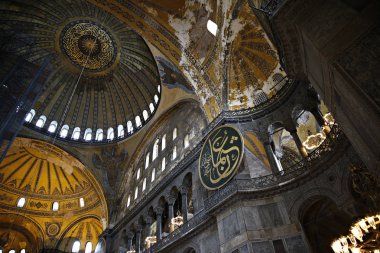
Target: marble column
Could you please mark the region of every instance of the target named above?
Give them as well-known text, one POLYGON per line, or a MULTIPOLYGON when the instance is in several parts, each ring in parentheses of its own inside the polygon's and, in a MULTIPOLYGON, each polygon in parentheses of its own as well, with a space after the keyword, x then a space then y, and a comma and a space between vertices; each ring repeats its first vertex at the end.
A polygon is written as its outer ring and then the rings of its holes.
POLYGON ((280 171, 280 170, 276 161, 277 157, 276 159, 274 152, 272 148, 271 142, 267 141, 265 143, 264 141, 264 146, 268 159, 270 165, 272 170, 272 172, 276 172, 280 171))
POLYGON ((188 212, 187 195, 189 190, 186 186, 182 186, 180 187, 181 199, 182 197, 181 209, 183 218, 183 222, 186 223, 188 220, 188 212))
POLYGON ((161 207, 155 207, 154 210, 156 214, 156 233, 157 241, 162 239, 162 218, 163 210, 165 210, 161 207))
POLYGON ((174 217, 174 205, 176 198, 170 195, 168 196, 165 197, 165 198, 168 204, 168 216, 170 223, 170 232, 173 232, 174 230, 174 225, 172 224, 172 220, 174 217))
POLYGON ((145 226, 146 238, 143 240, 145 244, 146 242, 146 249, 148 249, 151 245, 148 243, 147 243, 146 239, 148 237, 150 237, 151 230, 152 218, 149 216, 144 218, 146 224, 145 226))
POLYGON ((323 116, 318 107, 314 108, 313 108, 309 111, 312 113, 316 120, 318 124, 323 130, 326 133, 324 134, 328 134, 331 130, 329 126, 326 123, 325 118, 324 120, 323 116))
POLYGON ((174 219, 174 205, 176 198, 172 196, 168 196, 165 198, 168 204, 168 213, 169 219, 170 221, 173 217, 174 219))
POLYGON ((111 252, 111 246, 113 245, 113 241, 111 235, 111 229, 107 229, 105 230, 104 230, 101 236, 103 237, 106 245, 105 248, 105 252, 111 252))
POLYGON ((289 131, 300 153, 303 157, 307 157, 308 155, 308 154, 299 137, 297 133, 297 130, 295 129, 293 129, 289 131))
POLYGON ((132 248, 132 240, 134 236, 132 232, 127 232, 127 249, 129 252, 132 248))
POLYGON ((141 253, 141 235, 142 229, 141 225, 137 225, 136 228, 136 245, 135 249, 136 253, 141 253))

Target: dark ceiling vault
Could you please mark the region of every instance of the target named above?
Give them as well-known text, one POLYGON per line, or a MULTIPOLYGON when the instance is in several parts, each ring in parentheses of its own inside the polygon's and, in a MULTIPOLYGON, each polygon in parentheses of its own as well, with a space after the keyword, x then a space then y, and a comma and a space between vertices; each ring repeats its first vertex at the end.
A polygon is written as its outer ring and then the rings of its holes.
POLYGON ((118 125, 123 125, 127 137, 127 122, 131 120, 135 133, 137 128, 135 119, 138 115, 141 119, 142 125, 149 120, 156 110, 159 101, 155 100, 155 95, 160 96, 160 79, 155 61, 146 43, 139 35, 113 16, 82 0, 71 1, 67 0, 17 1, 6 0, 0 2, 0 26, 2 41, 8 42, 2 49, 20 56, 34 63, 40 64, 45 58, 50 58, 50 69, 52 73, 41 96, 33 108, 36 113, 30 125, 34 125, 40 116, 44 115, 47 119, 41 131, 46 133, 51 121, 58 121, 58 132, 65 123, 70 127, 67 139, 70 139, 73 129, 78 126, 81 131, 79 140, 83 140, 85 129, 90 128, 92 132, 92 142, 95 138, 96 129, 103 129, 105 137, 108 127, 113 127, 117 138, 116 129, 118 125), (83 74, 79 81, 71 100, 71 96, 83 67, 83 74), (143 113, 145 109, 148 113, 148 119, 144 120, 143 113), (19 41, 24 41, 21 47, 19 41))

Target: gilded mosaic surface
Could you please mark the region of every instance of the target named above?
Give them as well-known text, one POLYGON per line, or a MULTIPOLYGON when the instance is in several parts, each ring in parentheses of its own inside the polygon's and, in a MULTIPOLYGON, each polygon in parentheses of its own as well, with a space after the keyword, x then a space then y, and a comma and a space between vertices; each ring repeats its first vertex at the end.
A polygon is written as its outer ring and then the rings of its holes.
POLYGON ((110 66, 115 61, 116 51, 117 48, 115 43, 112 38, 112 35, 108 33, 105 29, 94 23, 89 21, 79 21, 70 23, 65 27, 61 33, 60 44, 61 42, 61 47, 67 57, 75 64, 88 70, 102 70, 110 66))

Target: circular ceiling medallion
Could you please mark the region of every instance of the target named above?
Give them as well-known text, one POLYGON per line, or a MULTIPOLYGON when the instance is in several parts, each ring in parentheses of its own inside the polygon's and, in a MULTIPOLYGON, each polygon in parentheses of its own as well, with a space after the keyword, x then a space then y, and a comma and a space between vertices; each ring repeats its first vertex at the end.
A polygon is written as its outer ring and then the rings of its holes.
POLYGON ((111 66, 115 61, 117 48, 112 36, 105 28, 91 21, 75 21, 66 25, 62 31, 60 37, 60 46, 64 54, 69 58, 71 62, 80 67, 84 67, 86 70, 93 71, 101 71, 111 66))
POLYGON ((199 160, 199 178, 206 189, 213 190, 220 188, 233 178, 237 171, 243 158, 244 146, 243 138, 240 132, 234 127, 225 125, 215 129, 207 138, 202 148, 199 160))
POLYGON ((60 227, 58 223, 50 223, 47 227, 46 231, 47 231, 48 236, 55 236, 59 233, 60 229, 60 227))

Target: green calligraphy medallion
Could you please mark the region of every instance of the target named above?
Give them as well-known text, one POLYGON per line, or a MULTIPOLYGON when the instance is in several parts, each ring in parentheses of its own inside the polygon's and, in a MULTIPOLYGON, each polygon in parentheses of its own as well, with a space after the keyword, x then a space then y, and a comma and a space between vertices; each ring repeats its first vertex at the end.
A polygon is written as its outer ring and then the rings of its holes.
POLYGON ((202 149, 199 160, 199 176, 202 183, 207 189, 212 190, 220 188, 233 178, 236 173, 237 172, 243 157, 244 148, 243 137, 237 129, 231 126, 224 125, 215 129, 207 138, 202 149))

